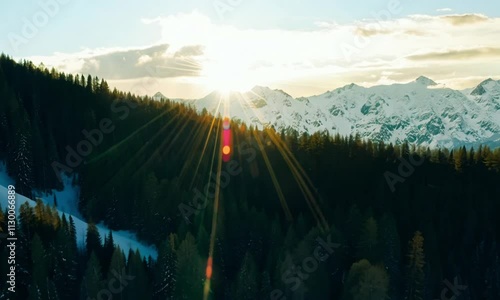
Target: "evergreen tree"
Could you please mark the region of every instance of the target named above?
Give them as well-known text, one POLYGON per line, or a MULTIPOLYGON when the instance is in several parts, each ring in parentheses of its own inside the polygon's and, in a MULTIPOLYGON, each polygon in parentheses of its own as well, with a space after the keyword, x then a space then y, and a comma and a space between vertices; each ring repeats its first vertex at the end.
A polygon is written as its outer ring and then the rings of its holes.
POLYGON ((93 90, 93 80, 91 75, 89 75, 87 76, 86 87, 87 91, 92 92, 93 90))
POLYGON ((204 268, 201 257, 199 256, 194 238, 190 233, 188 233, 177 249, 176 287, 175 291, 176 299, 198 299, 202 297, 204 276, 203 272, 204 268))
POLYGON ((80 298, 82 299, 93 298, 98 299, 103 296, 99 293, 105 289, 105 286, 103 282, 102 277, 101 267, 98 259, 94 252, 91 252, 83 278, 82 277, 80 298))
POLYGON ((151 299, 151 292, 145 267, 141 258, 139 251, 138 250, 135 252, 130 251, 129 254, 127 268, 127 273, 130 279, 126 292, 126 299, 134 300, 135 299, 142 299, 146 300, 151 299))
POLYGON ((64 215, 63 214, 61 225, 57 231, 54 243, 54 269, 56 270, 54 276, 54 286, 57 290, 59 295, 62 299, 68 299, 76 297, 75 291, 78 290, 77 273, 77 254, 71 245, 74 243, 71 239, 69 232, 68 224, 64 215))
POLYGON ((465 146, 464 146, 459 149, 459 150, 455 152, 454 163, 455 161, 455 169, 460 172, 464 172, 463 171, 467 164, 467 152, 465 146))
POLYGON ((258 298, 259 290, 258 272, 256 264, 251 255, 247 252, 244 258, 240 269, 237 276, 235 284, 235 299, 249 300, 258 298))
POLYGON ((161 244, 161 245, 158 251, 158 259, 155 266, 154 270, 154 274, 155 282, 153 289, 153 293, 154 299, 172 299, 175 293, 176 277, 176 256, 174 251, 173 246, 170 242, 166 241, 161 244))
POLYGON ((35 234, 32 241, 32 246, 31 257, 33 264, 33 268, 32 283, 30 289, 30 299, 39 299, 43 300, 48 299, 48 285, 47 287, 48 268, 49 268, 44 247, 40 238, 37 234, 35 234))
POLYGON ((400 263, 401 265, 401 253, 400 238, 397 230, 396 223, 392 215, 387 214, 382 217, 380 229, 382 240, 383 263, 387 270, 390 280, 390 299, 397 299, 401 298, 400 292, 401 274, 400 263))
POLYGON ((389 277, 384 267, 371 265, 369 261, 365 259, 353 264, 349 270, 349 274, 346 281, 346 285, 344 299, 361 300, 379 300, 388 298, 389 277))
POLYGON ((90 222, 88 224, 86 238, 86 252, 89 257, 92 252, 98 257, 102 254, 102 242, 99 231, 94 223, 90 222))
POLYGON ((109 266, 112 256, 114 252, 114 241, 112 231, 110 231, 108 235, 105 238, 104 247, 103 245, 102 252, 102 266, 103 274, 107 274, 109 266))
POLYGON ((126 291, 127 286, 125 286, 121 283, 128 277, 125 276, 126 272, 126 263, 125 256, 120 248, 121 247, 116 247, 111 258, 109 269, 106 277, 108 283, 114 282, 113 288, 114 288, 113 294, 113 298, 122 299, 120 300, 126 299, 127 289, 126 291))
POLYGON ((358 253, 357 257, 360 259, 364 258, 374 263, 378 262, 381 258, 378 237, 378 226, 376 221, 373 217, 369 217, 365 223, 360 237, 358 243, 357 249, 358 253))
POLYGON ((411 300, 423 300, 423 288, 425 276, 424 269, 425 264, 424 247, 424 239, 420 231, 416 231, 412 239, 409 244, 408 260, 407 273, 407 278, 406 299, 411 300))

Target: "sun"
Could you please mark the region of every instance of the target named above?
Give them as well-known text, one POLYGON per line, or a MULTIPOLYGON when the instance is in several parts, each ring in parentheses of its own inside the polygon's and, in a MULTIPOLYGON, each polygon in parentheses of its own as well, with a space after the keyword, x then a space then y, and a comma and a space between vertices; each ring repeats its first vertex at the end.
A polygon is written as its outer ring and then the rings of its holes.
POLYGON ((205 79, 205 84, 209 89, 214 90, 226 95, 232 92, 245 92, 250 90, 254 85, 254 81, 251 75, 242 63, 231 59, 219 61, 205 65, 203 69, 203 76, 205 79))

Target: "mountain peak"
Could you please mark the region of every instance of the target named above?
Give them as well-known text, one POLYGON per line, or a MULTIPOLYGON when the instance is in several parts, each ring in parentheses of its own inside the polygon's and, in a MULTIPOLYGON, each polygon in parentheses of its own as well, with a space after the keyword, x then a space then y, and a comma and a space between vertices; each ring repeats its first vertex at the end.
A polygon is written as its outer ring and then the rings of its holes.
POLYGON ((492 78, 488 78, 480 83, 471 93, 471 95, 480 96, 486 93, 487 92, 487 88, 486 87, 491 84, 489 83, 495 82, 492 78))
POLYGON ((269 87, 256 85, 257 86, 255 86, 250 90, 254 92, 259 91, 272 91, 271 87, 270 89, 269 87))
POLYGON ((350 90, 354 88, 360 87, 360 86, 354 83, 350 83, 352 84, 349 84, 339 88, 339 89, 344 91, 346 90, 350 90))
POLYGON ((168 98, 161 93, 162 92, 157 92, 152 98, 155 100, 165 100, 168 98))
POLYGON ((279 93, 287 97, 293 97, 281 89, 272 89, 268 87, 263 86, 259 86, 257 85, 251 89, 251 93, 252 92, 259 95, 263 93, 269 94, 270 93, 279 93))
POLYGON ((437 85, 437 83, 433 81, 433 80, 429 78, 424 76, 420 76, 414 81, 416 82, 423 85, 428 86, 432 86, 437 85))

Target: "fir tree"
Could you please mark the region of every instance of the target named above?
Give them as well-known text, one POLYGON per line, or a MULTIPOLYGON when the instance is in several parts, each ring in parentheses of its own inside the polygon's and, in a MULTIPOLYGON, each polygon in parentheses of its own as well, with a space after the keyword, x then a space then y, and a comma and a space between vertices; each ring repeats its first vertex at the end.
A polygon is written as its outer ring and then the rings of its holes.
POLYGON ((423 287, 425 276, 424 270, 425 262, 424 249, 423 247, 424 243, 424 239, 420 231, 416 231, 412 239, 409 244, 408 261, 406 281, 407 280, 406 296, 408 300, 423 300, 423 287))

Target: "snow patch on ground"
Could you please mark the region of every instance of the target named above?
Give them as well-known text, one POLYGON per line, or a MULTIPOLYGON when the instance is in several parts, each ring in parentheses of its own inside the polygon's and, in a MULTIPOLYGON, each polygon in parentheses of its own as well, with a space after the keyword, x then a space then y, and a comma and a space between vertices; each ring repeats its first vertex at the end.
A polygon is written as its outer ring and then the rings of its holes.
MULTIPOLYGON (((68 219, 71 214, 75 223, 77 239, 77 242, 80 247, 84 247, 86 234, 88 225, 83 219, 78 211, 77 206, 79 191, 78 187, 72 186, 71 182, 71 178, 64 177, 64 188, 61 192, 55 190, 50 193, 35 193, 36 197, 41 199, 46 204, 53 205, 53 198, 55 193, 58 205, 57 208, 61 217, 64 213, 68 219)), ((134 233, 127 231, 113 231, 113 237, 115 244, 120 246, 121 249, 127 254, 130 249, 134 251, 138 249, 142 256, 146 257, 150 256, 156 260, 158 255, 155 247, 143 244, 139 241, 134 233)), ((14 180, 9 177, 7 173, 5 164, 0 161, 0 204, 3 211, 7 206, 7 185, 14 184, 14 180)), ((19 207, 26 202, 32 207, 36 206, 36 202, 19 194, 16 194, 16 214, 19 215, 19 207)), ((111 231, 103 224, 96 224, 102 239, 111 231)))
POLYGON ((69 177, 63 174, 61 178, 63 181, 64 189, 61 191, 54 189, 50 192, 47 193, 36 191, 33 192, 34 198, 39 198, 46 204, 54 205, 54 194, 56 199, 57 205, 57 209, 61 212, 72 215, 80 219, 84 219, 81 215, 78 210, 78 201, 80 192, 80 188, 77 186, 72 184, 72 178, 69 177))
POLYGON ((9 177, 7 173, 7 168, 5 163, 1 161, 0 162, 0 185, 7 186, 15 183, 14 180, 9 177))

